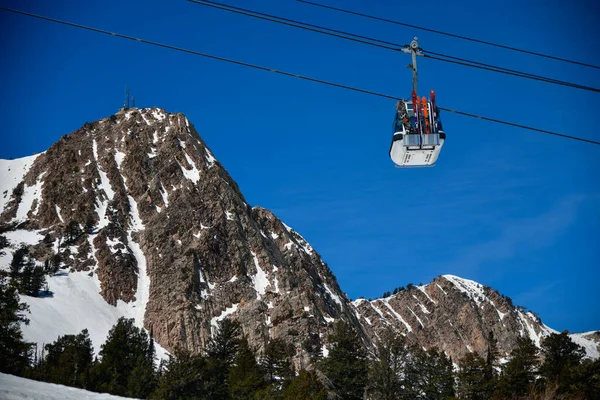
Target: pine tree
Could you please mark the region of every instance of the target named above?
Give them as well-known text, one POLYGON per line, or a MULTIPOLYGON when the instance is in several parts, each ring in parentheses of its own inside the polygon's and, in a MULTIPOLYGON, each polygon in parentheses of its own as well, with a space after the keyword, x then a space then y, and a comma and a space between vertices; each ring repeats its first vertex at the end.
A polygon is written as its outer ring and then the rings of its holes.
POLYGON ((517 345, 512 351, 508 362, 504 365, 501 377, 500 377, 497 391, 500 397, 509 398, 516 396, 526 396, 531 390, 534 383, 538 365, 537 356, 539 351, 532 340, 528 337, 520 338, 517 339, 517 345))
POLYGON ((390 329, 381 335, 382 339, 376 349, 376 357, 370 362, 368 391, 371 397, 375 400, 391 400, 411 397, 406 393, 404 380, 405 376, 404 372, 409 358, 408 349, 404 337, 395 334, 390 329))
POLYGON ((161 371, 157 387, 150 398, 171 400, 180 399, 200 399, 209 398, 207 390, 205 388, 205 376, 207 365, 206 359, 201 355, 192 355, 189 351, 176 348, 173 355, 170 355, 168 361, 162 363, 159 369, 161 371))
POLYGON ((28 306, 24 303, 19 303, 19 297, 16 289, 13 285, 9 284, 7 276, 0 270, 0 372, 21 375, 29 363, 32 343, 24 342, 20 324, 23 323, 28 325, 29 321, 23 314, 29 310, 28 306))
POLYGON ((71 220, 66 227, 64 233, 64 237, 65 239, 64 244, 72 244, 81 236, 83 232, 78 222, 74 220, 71 220))
POLYGON ((89 336, 86 328, 79 335, 66 335, 59 337, 54 343, 45 345, 46 357, 40 361, 40 370, 43 380, 54 383, 83 388, 87 388, 89 381, 89 369, 93 360, 93 349, 91 340, 89 336))
POLYGON ((237 354, 232 364, 229 369, 229 374, 228 379, 231 397, 234 399, 245 400, 249 400, 253 399, 256 392, 266 387, 265 375, 264 371, 257 362, 254 352, 251 350, 246 337, 242 337, 239 346, 237 354))
POLYGON ((207 361, 206 372, 206 383, 207 397, 213 399, 227 399, 229 392, 228 378, 229 370, 237 354, 240 345, 241 327, 237 321, 232 321, 228 319, 224 319, 219 325, 215 335, 210 341, 206 350, 207 361))
POLYGON ((486 367, 485 374, 487 389, 487 393, 492 393, 496 390, 498 375, 496 368, 499 367, 498 358, 499 354, 497 346, 497 340, 494 335, 492 330, 490 331, 488 337, 488 342, 486 356, 486 367))
POLYGON ((323 359, 322 364, 322 369, 324 373, 331 381, 334 387, 335 393, 345 399, 362 399, 366 385, 368 368, 366 354, 363 344, 357 332, 348 324, 339 320, 335 323, 333 332, 329 337, 329 341, 331 348, 328 357, 323 359))
POLYGON ((285 342, 280 339, 273 339, 266 345, 263 358, 261 360, 261 364, 270 382, 276 386, 279 390, 283 387, 285 387, 293 375, 293 372, 291 364, 289 360, 290 352, 285 342))
POLYGON ((141 397, 146 396, 154 390, 153 386, 154 372, 148 360, 149 346, 149 339, 145 331, 134 326, 134 320, 121 317, 109 332, 108 338, 101 348, 99 354, 102 360, 93 370, 93 375, 96 381, 96 390, 122 396, 141 397), (143 382, 147 386, 142 387, 139 382, 143 382))
POLYGON ((411 387, 412 397, 414 399, 440 400, 454 398, 454 382, 453 365, 451 359, 434 347, 426 351, 419 347, 415 346, 410 349, 413 355, 412 360, 409 366, 411 373, 410 375, 414 382, 407 382, 406 386, 411 387))
POLYGON ((328 392, 324 385, 321 383, 315 370, 310 371, 302 369, 299 373, 290 383, 283 393, 283 400, 328 400, 328 392))
POLYGON ((541 341, 541 350, 544 360, 539 371, 546 384, 550 384, 555 383, 559 385, 559 393, 565 393, 568 389, 570 385, 576 381, 576 369, 580 364, 585 354, 583 347, 573 342, 568 335, 568 331, 564 331, 560 334, 552 333, 541 341))
POLYGON ((26 258, 29 254, 29 250, 26 246, 22 246, 14 252, 10 265, 9 270, 10 268, 10 274, 11 278, 16 279, 20 275, 21 269, 28 265, 28 261, 26 258))
POLYGON ((458 387, 458 396, 461 398, 465 398, 473 400, 484 400, 489 399, 491 395, 488 391, 488 387, 486 377, 486 370, 487 366, 486 361, 476 353, 467 353, 465 357, 459 361, 459 367, 458 378, 459 382, 458 387))

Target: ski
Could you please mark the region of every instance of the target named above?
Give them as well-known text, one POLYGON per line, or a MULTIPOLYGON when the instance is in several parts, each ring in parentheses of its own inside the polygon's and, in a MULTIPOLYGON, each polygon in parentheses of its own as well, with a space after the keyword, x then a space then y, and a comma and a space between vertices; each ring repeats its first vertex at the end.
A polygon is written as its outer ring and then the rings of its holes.
POLYGON ((430 129, 429 112, 428 107, 427 100, 425 96, 422 97, 422 102, 423 116, 425 124, 425 133, 428 134, 430 133, 430 129))
POLYGON ((418 101, 415 90, 413 90, 412 93, 412 104, 414 117, 414 123, 415 133, 419 133, 419 129, 418 108, 418 101))

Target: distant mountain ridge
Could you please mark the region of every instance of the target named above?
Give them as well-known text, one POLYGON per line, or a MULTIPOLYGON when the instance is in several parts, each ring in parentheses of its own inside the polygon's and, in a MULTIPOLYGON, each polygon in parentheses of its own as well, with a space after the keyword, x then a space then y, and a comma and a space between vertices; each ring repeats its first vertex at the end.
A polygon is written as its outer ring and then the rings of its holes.
MULTIPOLYGON (((536 343, 552 331, 532 314, 520 311, 491 288, 451 275, 440 276, 427 285, 412 287, 384 299, 350 301, 341 290, 333 273, 309 243, 265 208, 249 206, 238 187, 183 114, 167 113, 160 108, 129 109, 90 124, 60 139, 44 153, 15 160, 0 160, 0 235, 6 236, 11 248, 0 249, 0 268, 7 268, 13 252, 22 242, 29 246, 31 255, 39 262, 60 260, 64 272, 48 279, 53 298, 23 298, 32 307, 31 325, 23 328, 28 340, 49 343, 59 334, 76 333, 87 327, 97 351, 111 325, 121 316, 134 318, 137 325, 153 331, 156 341, 168 351, 180 346, 197 353, 205 344, 219 321, 227 317, 239 320, 251 344, 260 351, 270 338, 282 338, 295 348, 295 365, 307 365, 315 352, 327 353, 327 336, 335 320, 341 318, 355 326, 370 349, 384 329, 390 328, 417 341, 425 347, 437 346, 456 359, 471 351, 485 350, 492 331, 503 355, 510 351, 519 335, 529 335, 536 343)), ((597 333, 571 336, 586 347, 589 356, 598 358, 597 333)))

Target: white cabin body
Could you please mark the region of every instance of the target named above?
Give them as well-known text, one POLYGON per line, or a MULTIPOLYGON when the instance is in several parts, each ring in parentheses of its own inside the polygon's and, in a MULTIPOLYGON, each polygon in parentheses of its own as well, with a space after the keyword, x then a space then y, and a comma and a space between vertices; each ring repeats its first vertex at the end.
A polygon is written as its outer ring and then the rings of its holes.
POLYGON ((415 121, 415 115, 412 101, 408 100, 400 100, 397 104, 397 109, 394 121, 394 132, 389 153, 390 157, 397 167, 422 167, 433 166, 438 158, 446 136, 442 128, 441 121, 439 117, 439 111, 433 112, 434 110, 431 102, 427 102, 428 112, 428 119, 429 133, 427 133, 425 120, 423 115, 420 116, 419 121, 415 121))

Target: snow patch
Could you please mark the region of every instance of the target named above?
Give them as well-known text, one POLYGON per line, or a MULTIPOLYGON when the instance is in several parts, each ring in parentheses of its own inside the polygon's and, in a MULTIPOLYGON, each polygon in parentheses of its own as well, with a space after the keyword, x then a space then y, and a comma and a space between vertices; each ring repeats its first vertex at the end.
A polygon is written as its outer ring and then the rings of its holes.
POLYGON ((409 332, 412 332, 412 327, 403 319, 401 315, 397 313, 391 305, 390 305, 388 300, 384 299, 382 301, 391 312, 406 328, 409 332))
POLYGON ((327 344, 323 344, 322 349, 322 354, 324 358, 327 358, 329 354, 329 350, 326 345, 327 344))
POLYGON ((585 337, 587 335, 593 334, 596 331, 590 331, 592 332, 570 334, 569 337, 577 344, 581 346, 585 349, 587 358, 596 359, 600 358, 599 344, 585 337))
POLYGON ((432 303, 437 304, 437 301, 434 301, 429 295, 426 291, 425 289, 427 285, 422 285, 424 286, 415 286, 424 294, 432 303))
POLYGON ((226 219, 229 220, 234 220, 233 215, 231 212, 227 211, 225 213, 226 215, 226 219))
MULTIPOLYGON (((47 277, 48 285, 53 293, 52 297, 40 298, 22 295, 21 300, 30 306, 30 324, 21 326, 25 339, 40 345, 54 342, 58 336, 69 334, 77 334, 87 328, 94 347, 94 351, 97 355, 101 346, 105 341, 109 331, 120 317, 135 318, 132 307, 124 307, 122 300, 116 308, 108 304, 100 294, 100 282, 95 275, 91 277, 85 272, 74 272, 72 273, 61 273, 47 277)), ((156 343, 157 357, 166 358, 167 352, 156 343)), ((136 323, 139 328, 143 326, 136 323)))
POLYGON ((13 190, 22 180, 25 175, 30 169, 34 162, 41 153, 38 154, 13 160, 6 160, 0 159, 0 214, 4 209, 5 205, 9 202, 13 190))
POLYGON ((186 152, 183 152, 189 165, 191 166, 191 170, 188 170, 180 164, 178 163, 185 177, 191 181, 195 184, 200 180, 200 172, 197 168, 196 165, 186 152))
POLYGON ((207 163, 208 168, 210 168, 214 165, 216 160, 212 154, 209 150, 205 148, 205 151, 207 163))
POLYGON ((474 300, 478 307, 483 300, 488 300, 484 293, 483 285, 471 280, 462 278, 452 275, 443 275, 444 278, 452 283, 462 292, 467 294, 470 298, 474 300))
POLYGON ((121 152, 122 151, 117 151, 115 154, 115 160, 117 164, 119 171, 121 168, 121 166, 125 158, 125 153, 121 152))
POLYGON ((61 214, 61 210, 59 206, 55 204, 55 208, 56 214, 61 222, 64 223, 64 220, 61 214))
POLYGON ((447 294, 444 290, 440 285, 436 283, 436 286, 445 294, 443 295, 447 295, 447 294))
POLYGON ((218 329, 218 322, 223 321, 227 316, 232 314, 236 312, 238 308, 238 304, 233 304, 233 305, 225 310, 217 317, 213 317, 211 320, 211 327, 215 329, 212 329, 212 333, 213 335, 215 334, 217 329, 218 329))
POLYGON ((325 289, 330 296, 340 307, 341 309, 342 305, 342 302, 339 297, 339 296, 332 292, 325 282, 323 285, 325 289))
POLYGON ((262 295, 266 294, 266 287, 270 284, 266 274, 262 269, 259 264, 258 259, 255 253, 251 252, 257 272, 255 275, 251 277, 254 287, 254 288, 257 293, 257 299, 261 299, 262 295))
POLYGON ((165 119, 166 119, 166 117, 165 113, 161 110, 157 109, 153 109, 152 114, 153 117, 157 120, 161 121, 165 119))
POLYGON ((37 204, 36 209, 32 211, 35 215, 41 201, 42 190, 44 171, 38 178, 35 185, 30 186, 24 185, 23 189, 23 193, 21 197, 21 201, 19 204, 16 216, 16 221, 27 220, 27 215, 31 210, 34 200, 37 200, 37 204))
POLYGON ((98 228, 100 229, 108 225, 109 221, 106 215, 106 211, 108 206, 108 202, 112 200, 114 196, 114 191, 113 191, 109 180, 106 173, 102 169, 99 163, 98 156, 98 152, 97 143, 95 139, 93 141, 93 150, 94 158, 96 162, 97 170, 99 174, 101 181, 99 189, 103 191, 105 198, 101 199, 98 197, 100 200, 100 204, 97 204, 96 208, 96 212, 99 217, 99 221, 98 228))
POLYGON ((36 381, 11 375, 0 373, 0 398, 6 400, 23 400, 21 399, 35 400, 126 400, 126 398, 103 393, 96 393, 72 387, 49 383, 36 381))
POLYGON ((161 186, 162 190, 159 190, 160 193, 165 207, 168 207, 169 203, 169 199, 168 198, 169 196, 167 191, 161 182, 161 186))

